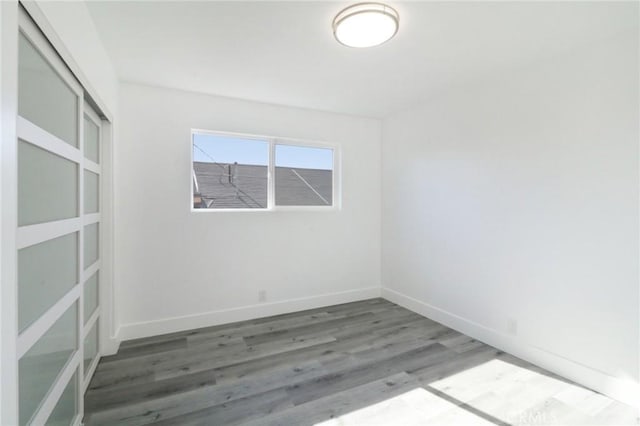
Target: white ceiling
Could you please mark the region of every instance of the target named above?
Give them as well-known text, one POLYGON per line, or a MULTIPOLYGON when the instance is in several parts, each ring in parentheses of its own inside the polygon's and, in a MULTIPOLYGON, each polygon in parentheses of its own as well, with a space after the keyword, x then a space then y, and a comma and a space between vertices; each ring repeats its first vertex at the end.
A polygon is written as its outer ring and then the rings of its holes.
POLYGON ((400 12, 400 28, 396 37, 384 45, 367 49, 352 49, 342 46, 333 39, 331 23, 335 14, 350 3, 338 2, 136 2, 90 1, 89 8, 103 41, 122 80, 271 103, 375 117, 382 117, 420 102, 436 91, 488 75, 499 68, 521 66, 612 35, 638 27, 638 2, 388 2, 400 12))

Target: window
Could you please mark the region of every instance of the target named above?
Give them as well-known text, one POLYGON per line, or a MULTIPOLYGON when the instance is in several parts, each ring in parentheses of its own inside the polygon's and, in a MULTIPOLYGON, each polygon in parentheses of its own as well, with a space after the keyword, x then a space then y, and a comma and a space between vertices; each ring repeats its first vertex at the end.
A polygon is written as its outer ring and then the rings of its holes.
POLYGON ((192 131, 192 178, 193 210, 261 209, 266 210, 295 207, 302 208, 314 207, 331 208, 336 205, 335 198, 336 177, 335 172, 336 155, 334 147, 303 142, 263 137, 228 135, 202 131, 192 131))
POLYGON ((275 149, 275 204, 279 206, 332 206, 333 171, 333 149, 276 144, 275 149))
POLYGON ((221 209, 263 209, 268 207, 268 183, 269 141, 208 134, 193 134, 193 188, 194 208, 221 209))

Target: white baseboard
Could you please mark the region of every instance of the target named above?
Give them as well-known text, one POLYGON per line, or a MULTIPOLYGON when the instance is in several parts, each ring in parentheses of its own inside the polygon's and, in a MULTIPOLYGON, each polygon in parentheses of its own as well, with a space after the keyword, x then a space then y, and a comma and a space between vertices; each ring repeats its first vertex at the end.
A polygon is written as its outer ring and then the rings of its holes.
POLYGON ((240 321, 281 314, 367 299, 380 297, 380 286, 348 291, 268 303, 264 303, 217 311, 213 311, 196 314, 121 325, 117 338, 121 341, 199 328, 240 321))
POLYGON ((383 298, 424 316, 434 320, 471 337, 550 371, 584 386, 622 402, 640 409, 640 383, 614 377, 571 360, 530 345, 515 337, 484 326, 411 297, 388 288, 382 288, 381 294, 383 298))
MULTIPOLYGON (((102 349, 101 347, 102 354, 100 355, 105 356, 115 355, 118 351, 121 342, 118 337, 114 338, 109 338, 102 342, 103 344, 102 349)), ((115 335, 118 336, 118 334, 115 335)))

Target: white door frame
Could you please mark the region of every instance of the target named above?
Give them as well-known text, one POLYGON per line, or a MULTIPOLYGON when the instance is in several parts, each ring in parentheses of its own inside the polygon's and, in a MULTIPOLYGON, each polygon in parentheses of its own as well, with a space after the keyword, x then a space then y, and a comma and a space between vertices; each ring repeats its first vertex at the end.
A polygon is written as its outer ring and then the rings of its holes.
POLYGON ((0 2, 0 144, 0 216, 0 283, 0 402, 0 424, 17 424, 18 414, 17 391, 18 382, 17 373, 17 291, 16 278, 17 262, 16 243, 17 209, 4 207, 17 205, 17 187, 16 183, 17 169, 17 132, 16 128, 18 79, 17 75, 18 39, 18 4, 16 0, 0 2))

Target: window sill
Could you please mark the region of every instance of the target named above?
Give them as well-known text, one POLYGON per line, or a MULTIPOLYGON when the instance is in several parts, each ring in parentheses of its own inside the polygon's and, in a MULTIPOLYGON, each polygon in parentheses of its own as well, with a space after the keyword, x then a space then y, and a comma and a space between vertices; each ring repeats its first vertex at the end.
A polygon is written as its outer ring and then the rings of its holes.
POLYGON ((211 212, 220 213, 234 213, 257 212, 269 213, 276 212, 325 212, 323 213, 336 212, 342 209, 338 206, 275 206, 271 208, 253 208, 231 209, 200 208, 191 208, 191 213, 207 213, 211 212))

